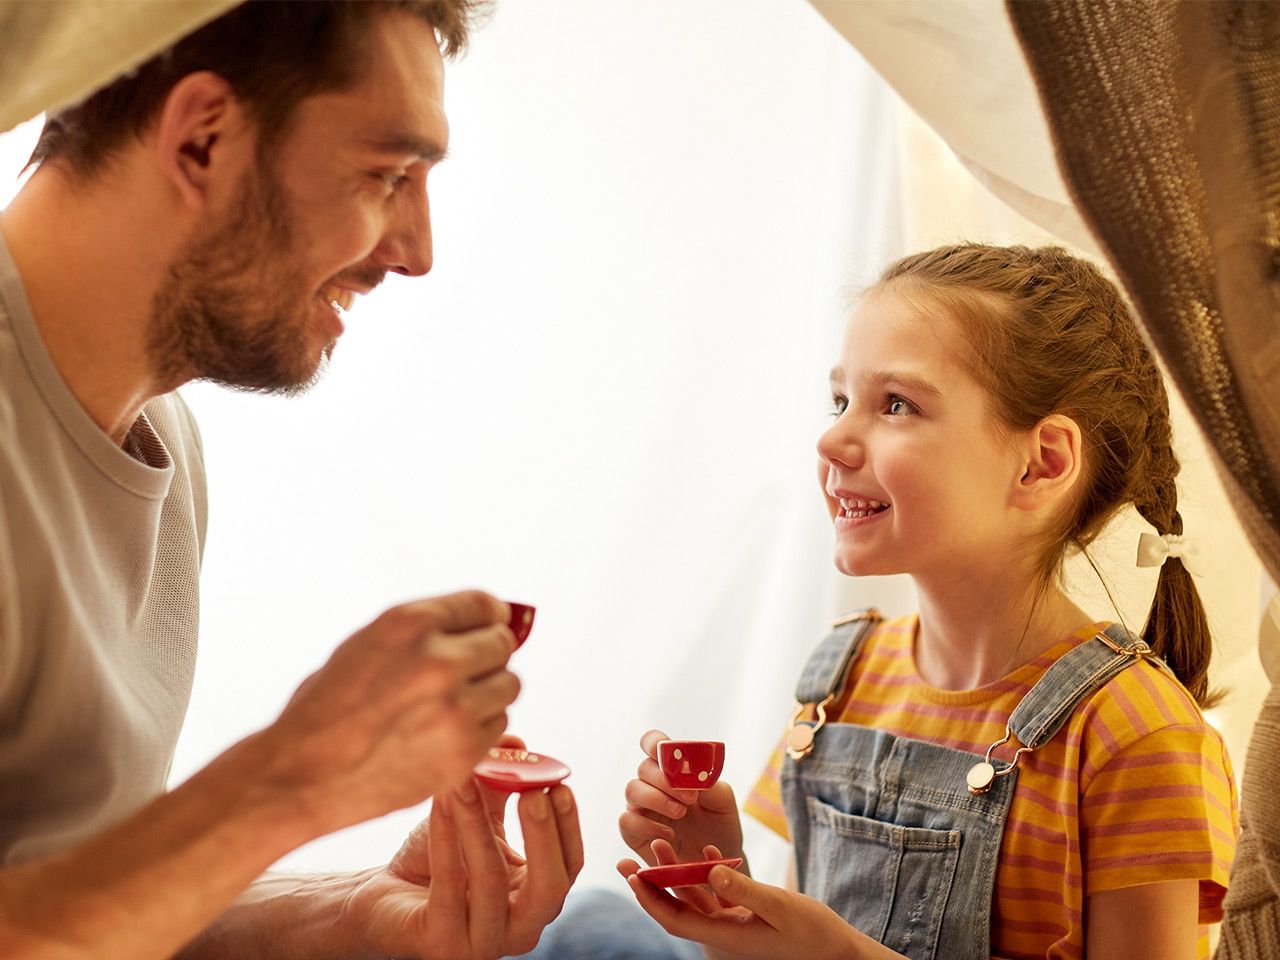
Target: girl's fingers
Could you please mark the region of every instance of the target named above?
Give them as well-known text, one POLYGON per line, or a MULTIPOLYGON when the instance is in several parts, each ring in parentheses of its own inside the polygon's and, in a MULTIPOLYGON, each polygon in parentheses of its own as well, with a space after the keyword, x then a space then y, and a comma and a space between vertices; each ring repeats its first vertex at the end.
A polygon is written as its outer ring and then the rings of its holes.
POLYGON ((627 880, 638 903, 664 930, 675 936, 695 941, 731 953, 746 953, 759 931, 759 922, 746 911, 729 917, 710 916, 705 912, 632 875, 627 880))
POLYGON ((655 760, 646 757, 637 768, 637 775, 638 779, 657 789, 665 795, 686 806, 692 805, 699 800, 697 791, 679 789, 673 788, 655 760))
POLYGON ((655 839, 651 844, 651 849, 658 865, 667 865, 677 863, 678 859, 677 855, 671 843, 662 839, 655 839))
POLYGON ((616 869, 623 878, 628 878, 642 867, 636 860, 630 858, 626 858, 617 862, 616 869))
POLYGON ((659 838, 671 841, 675 840, 675 832, 670 826, 654 820, 640 812, 628 809, 621 814, 618 821, 620 833, 627 846, 639 854, 647 857, 647 852, 652 841, 659 838))
POLYGON ((640 741, 640 745, 643 752, 650 758, 656 761, 657 753, 657 743, 671 738, 661 730, 651 729, 643 734, 640 741))
POLYGON ((634 779, 627 782, 624 792, 624 798, 630 807, 651 812, 670 819, 680 819, 687 813, 688 807, 660 789, 642 780, 634 779))

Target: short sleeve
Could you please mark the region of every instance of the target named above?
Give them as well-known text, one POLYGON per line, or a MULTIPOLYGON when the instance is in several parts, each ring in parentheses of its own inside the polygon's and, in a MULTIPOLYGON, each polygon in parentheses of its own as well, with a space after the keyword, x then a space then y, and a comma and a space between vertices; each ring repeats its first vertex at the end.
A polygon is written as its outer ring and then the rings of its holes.
POLYGON ((790 842, 790 834, 784 807, 782 801, 780 779, 784 753, 784 741, 780 740, 773 752, 764 770, 756 782, 743 806, 745 812, 790 842))
POLYGON ((1084 788, 1080 810, 1086 895, 1156 882, 1186 879, 1200 880, 1200 924, 1218 922, 1239 831, 1237 796, 1233 773, 1220 734, 1206 723, 1160 727, 1115 754, 1094 774, 1084 788))
POLYGON ((9 530, 3 502, 0 502, 0 715, 12 689, 17 685, 17 671, 19 654, 17 628, 16 578, 9 530))

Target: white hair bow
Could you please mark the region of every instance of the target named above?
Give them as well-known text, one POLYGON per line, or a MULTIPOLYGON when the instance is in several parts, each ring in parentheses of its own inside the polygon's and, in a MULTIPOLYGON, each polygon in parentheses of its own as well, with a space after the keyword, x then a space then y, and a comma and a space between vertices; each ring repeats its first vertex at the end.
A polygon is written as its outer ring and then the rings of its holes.
POLYGON ((1139 538, 1137 554, 1137 567, 1157 567, 1163 565, 1166 559, 1173 557, 1179 558, 1188 571, 1198 574, 1196 567, 1199 557, 1199 550, 1195 543, 1181 535, 1168 534, 1162 535, 1142 533, 1139 538))

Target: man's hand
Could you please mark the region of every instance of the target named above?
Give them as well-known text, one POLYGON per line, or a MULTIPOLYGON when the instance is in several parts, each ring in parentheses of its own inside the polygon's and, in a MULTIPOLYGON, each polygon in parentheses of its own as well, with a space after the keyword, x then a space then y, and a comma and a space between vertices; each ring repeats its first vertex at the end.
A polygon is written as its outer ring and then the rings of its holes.
MULTIPOLYGON (((582 842, 574 798, 569 788, 561 784, 548 793, 533 790, 520 796, 519 811, 527 858, 507 845, 502 815, 508 795, 467 781, 457 790, 435 800, 429 820, 419 824, 387 867, 372 874, 350 899, 341 923, 353 931, 351 939, 382 955, 440 960, 478 960, 528 952, 534 948, 544 927, 560 913, 567 892, 584 864, 582 842)), ((515 737, 503 737, 504 746, 523 746, 515 737)))
POLYGON ((276 722, 253 738, 261 756, 259 788, 307 814, 312 835, 316 836, 411 805, 468 780, 472 767, 506 729, 506 709, 519 693, 519 681, 505 667, 514 646, 507 605, 488 594, 472 591, 405 604, 389 610, 340 645, 326 664, 302 684, 276 722))

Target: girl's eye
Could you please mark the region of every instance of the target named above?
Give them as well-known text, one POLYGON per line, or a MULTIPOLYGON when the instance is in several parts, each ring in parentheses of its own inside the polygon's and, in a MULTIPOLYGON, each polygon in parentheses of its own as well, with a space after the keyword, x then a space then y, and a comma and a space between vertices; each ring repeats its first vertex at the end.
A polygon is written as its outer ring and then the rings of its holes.
POLYGON ((918 412, 917 408, 907 399, 898 395, 890 394, 885 397, 885 412, 891 416, 899 417, 912 415, 918 412))
POLYGON ((848 403, 847 398, 839 396, 832 396, 832 408, 831 415, 837 417, 842 414, 847 407, 848 403))

